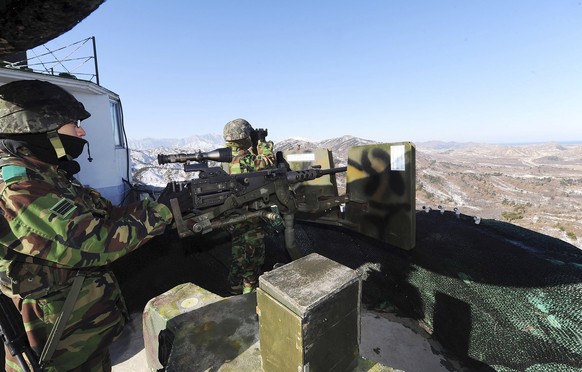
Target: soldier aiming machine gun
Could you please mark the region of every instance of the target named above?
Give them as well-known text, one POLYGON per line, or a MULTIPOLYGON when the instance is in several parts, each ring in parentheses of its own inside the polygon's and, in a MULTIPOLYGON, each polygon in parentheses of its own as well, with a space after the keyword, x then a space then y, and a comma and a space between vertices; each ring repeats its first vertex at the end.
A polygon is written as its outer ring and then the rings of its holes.
POLYGON ((347 202, 347 197, 336 197, 321 201, 316 205, 307 205, 297 201, 302 199, 292 189, 290 185, 345 171, 348 167, 342 167, 322 170, 318 167, 299 171, 290 171, 280 152, 277 155, 277 168, 241 174, 230 175, 219 167, 208 167, 207 160, 229 163, 233 159, 230 148, 222 148, 207 153, 199 152, 190 154, 158 155, 158 164, 175 163, 184 163, 185 172, 199 171, 199 176, 188 181, 173 181, 168 184, 157 200, 170 205, 173 213, 178 234, 182 238, 198 234, 206 234, 216 229, 223 228, 254 217, 260 217, 269 221, 280 221, 279 212, 282 216, 285 229, 285 241, 287 249, 294 260, 302 256, 295 244, 293 225, 295 212, 318 213, 347 202), (199 164, 191 164, 192 160, 199 164))

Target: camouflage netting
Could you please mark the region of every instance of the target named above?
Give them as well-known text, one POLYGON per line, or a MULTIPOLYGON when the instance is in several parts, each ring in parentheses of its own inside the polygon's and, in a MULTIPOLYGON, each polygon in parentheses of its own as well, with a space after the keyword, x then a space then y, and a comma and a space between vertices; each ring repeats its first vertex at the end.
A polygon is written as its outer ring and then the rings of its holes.
POLYGON ((83 1, 71 0, 54 0, 50 1, 40 0, 1 0, 0 5, 0 56, 11 55, 9 54, 25 51, 43 44, 59 36, 72 28, 104 2, 104 0, 87 0, 83 1))
POLYGON ((484 220, 477 226, 471 217, 463 216, 458 220, 454 214, 435 211, 428 214, 424 212, 417 214, 418 239, 416 248, 409 252, 383 247, 380 243, 342 232, 327 233, 310 225, 297 229, 305 246, 362 272, 365 276, 363 300, 369 307, 382 308, 394 306, 405 315, 418 319, 439 342, 467 364, 471 369, 507 371, 573 371, 582 369, 582 251, 562 241, 509 224, 493 220, 484 220))
MULTIPOLYGON (((476 226, 472 217, 462 215, 459 220, 450 212, 417 213, 417 247, 411 251, 404 251, 341 229, 304 223, 296 223, 297 244, 306 252, 316 252, 361 272, 364 278, 362 299, 366 307, 390 312, 416 319, 456 358, 462 360, 469 370, 528 371, 579 371, 582 367, 582 251, 562 241, 506 223, 492 220, 483 220, 476 226)), ((228 296, 226 281, 230 256, 230 241, 227 235, 219 234, 180 240, 170 234, 114 263, 129 307, 140 312, 148 300, 181 283, 192 282, 222 296, 228 296)), ((281 235, 267 239, 267 254, 265 268, 269 269, 276 263, 290 262, 281 235)))

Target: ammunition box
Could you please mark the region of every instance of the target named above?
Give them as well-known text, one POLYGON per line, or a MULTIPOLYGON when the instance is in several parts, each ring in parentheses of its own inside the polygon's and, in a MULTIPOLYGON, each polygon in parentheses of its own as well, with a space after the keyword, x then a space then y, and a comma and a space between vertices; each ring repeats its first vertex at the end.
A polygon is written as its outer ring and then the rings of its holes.
POLYGON ((190 313, 194 310, 202 308, 207 305, 220 301, 221 297, 191 283, 185 283, 175 287, 168 291, 150 300, 145 307, 143 317, 143 323, 144 345, 146 353, 146 361, 149 371, 156 371, 162 369, 166 366, 171 347, 170 345, 160 345, 164 335, 173 335, 177 329, 171 325, 171 321, 184 314, 190 313))
POLYGON ((330 371, 349 371, 356 367, 359 357, 361 279, 355 271, 320 255, 314 253, 262 275, 259 279, 259 287, 257 291, 257 312, 259 316, 259 327, 262 367, 265 372, 330 371))

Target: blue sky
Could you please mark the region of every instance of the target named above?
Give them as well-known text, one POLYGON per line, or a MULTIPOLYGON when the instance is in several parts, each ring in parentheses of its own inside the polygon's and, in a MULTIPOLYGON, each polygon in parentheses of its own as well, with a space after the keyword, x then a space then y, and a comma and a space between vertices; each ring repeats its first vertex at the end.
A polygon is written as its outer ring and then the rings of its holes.
POLYGON ((128 138, 181 138, 196 134, 221 133, 225 122, 238 117, 247 118, 255 128, 268 128, 271 139, 280 140, 291 137, 301 137, 319 140, 348 134, 371 140, 421 142, 431 140, 496 143, 563 141, 582 141, 582 0, 451 0, 431 1, 361 0, 277 1, 255 0, 177 1, 139 1, 108 0, 70 31, 46 45, 52 49, 92 36, 96 38, 101 85, 119 94, 122 99, 128 138))

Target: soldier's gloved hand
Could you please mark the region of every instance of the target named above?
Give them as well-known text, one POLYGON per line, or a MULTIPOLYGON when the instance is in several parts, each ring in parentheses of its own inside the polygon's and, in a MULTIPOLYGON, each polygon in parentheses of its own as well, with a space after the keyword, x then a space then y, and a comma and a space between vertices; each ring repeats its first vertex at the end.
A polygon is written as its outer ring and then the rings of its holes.
POLYGON ((173 215, 169 209, 163 208, 166 206, 161 203, 155 203, 155 207, 154 208, 158 214, 161 220, 162 220, 166 223, 167 227, 170 227, 173 219, 173 215))
POLYGON ((255 129, 255 132, 258 140, 264 142, 266 138, 268 135, 268 129, 257 128, 259 129, 255 129))
POLYGON ((271 141, 260 141, 257 145, 257 154, 260 155, 269 155, 269 156, 273 155, 273 151, 274 143, 271 141))

